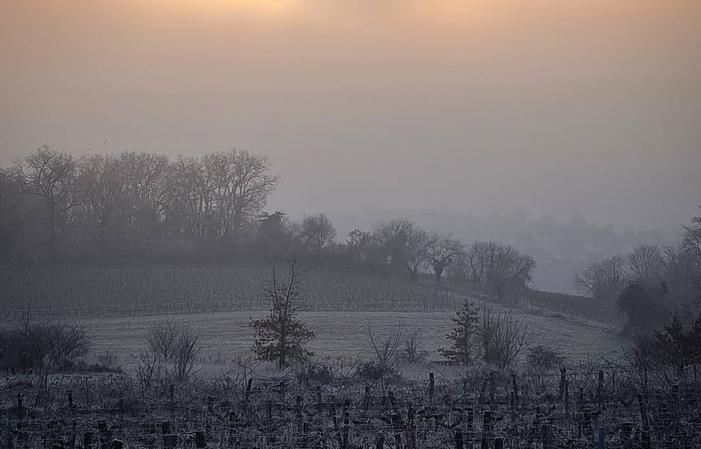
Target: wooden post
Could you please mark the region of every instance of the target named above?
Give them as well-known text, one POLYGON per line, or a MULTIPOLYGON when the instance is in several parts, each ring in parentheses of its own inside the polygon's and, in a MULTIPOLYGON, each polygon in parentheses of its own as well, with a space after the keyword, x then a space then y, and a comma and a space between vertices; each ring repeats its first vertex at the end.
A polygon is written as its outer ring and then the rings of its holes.
POLYGON ((496 438, 494 443, 494 449, 504 449, 504 439, 502 438, 496 438))
POLYGON ((303 425, 303 429, 302 434, 303 432, 302 443, 302 448, 307 448, 309 444, 309 435, 310 431, 308 422, 304 422, 303 425))
POLYGON ((349 447, 349 429, 350 425, 349 412, 345 410, 344 415, 343 427, 342 448, 344 449, 348 449, 349 447))
POLYGON ((598 442, 597 449, 604 449, 605 447, 605 431, 603 427, 598 428, 598 442))
POLYGON ((455 433, 455 448, 458 449, 464 449, 463 436, 463 435, 460 429, 458 428, 455 433))
POLYGON ((566 379, 567 369, 563 367, 560 371, 561 376, 560 374, 559 394, 559 398, 562 400, 564 396, 565 383, 567 379, 567 377, 566 379))
POLYGON ((516 373, 512 373, 511 375, 512 381, 512 385, 514 401, 514 404, 517 408, 519 405, 519 393, 517 381, 517 377, 516 373))
POLYGON ((484 412, 483 422, 482 443, 482 447, 487 447, 487 446, 491 432, 491 412, 488 410, 484 412))
POLYGON ((431 404, 433 403, 434 391, 435 384, 434 379, 434 373, 430 371, 429 376, 429 403, 431 404))
POLYGON ((649 430, 646 429, 642 431, 642 449, 651 449, 651 440, 649 430))
POLYGON ((566 378, 564 384, 564 397, 565 411, 566 415, 569 415, 569 382, 566 378))
POLYGON ((92 447, 93 441, 93 434, 90 432, 86 432, 84 433, 83 442, 83 447, 84 449, 88 449, 92 447))
POLYGON ((484 377, 480 390, 479 399, 479 403, 484 403, 487 389, 488 381, 488 377, 484 377))
POLYGON ((321 413, 323 410, 323 403, 321 390, 321 386, 317 386, 316 389, 317 412, 321 413))
POLYGON ((495 372, 491 371, 489 375, 489 399, 490 403, 493 403, 495 398, 495 372))
POLYGON ((12 434, 12 413, 11 409, 7 409, 7 429, 6 448, 9 449, 13 449, 12 434))
POLYGON ((174 396, 175 386, 172 384, 170 384, 169 389, 169 393, 170 405, 171 411, 174 411, 175 409, 175 401, 174 396))
POLYGON ((375 449, 384 449, 384 437, 383 435, 379 435, 376 441, 375 449))
POLYGON ((297 394, 296 399, 295 409, 296 425, 298 433, 302 433, 302 396, 297 394))
MULTIPOLYGON (((465 412, 466 414, 467 394, 467 379, 466 377, 463 381, 463 389, 462 400, 461 416, 460 418, 462 422, 466 419, 465 412)), ((469 417, 467 417, 469 423, 469 417)), ((467 425, 470 426, 470 424, 467 425)))
POLYGON ((552 442, 551 437, 550 426, 548 422, 546 421, 542 429, 542 445, 543 449, 552 449, 552 442))
POLYGON ((406 449, 416 449, 416 441, 414 429, 414 413, 413 408, 410 402, 408 406, 407 419, 407 426, 406 424, 407 431, 407 435, 406 439, 407 441, 406 445, 406 449))
POLYGON ((196 448, 201 449, 206 447, 205 433, 202 431, 199 431, 195 432, 195 444, 196 448))
POLYGON ((364 397, 363 406, 364 410, 368 411, 370 404, 371 390, 369 386, 365 386, 365 393, 364 397))

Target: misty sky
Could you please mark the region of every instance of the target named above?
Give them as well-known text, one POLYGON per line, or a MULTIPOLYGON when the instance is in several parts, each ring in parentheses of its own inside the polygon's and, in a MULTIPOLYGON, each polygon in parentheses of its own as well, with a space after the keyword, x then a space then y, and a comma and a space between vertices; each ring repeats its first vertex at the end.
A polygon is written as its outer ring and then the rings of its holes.
POLYGON ((193 155, 239 147, 269 155, 282 180, 269 209, 284 209, 293 214, 353 212, 386 207, 395 210, 446 209, 478 215, 521 209, 566 220, 577 211, 593 222, 637 229, 686 223, 701 203, 701 0, 4 0, 0 2, 0 166, 45 144, 79 154, 128 150, 193 155))

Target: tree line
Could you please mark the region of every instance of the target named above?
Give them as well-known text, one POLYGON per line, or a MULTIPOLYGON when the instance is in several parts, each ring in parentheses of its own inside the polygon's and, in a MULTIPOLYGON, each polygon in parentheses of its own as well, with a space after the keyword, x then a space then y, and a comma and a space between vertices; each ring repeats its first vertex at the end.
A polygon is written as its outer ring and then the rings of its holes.
POLYGON ((640 245, 628 254, 618 254, 591 264, 581 273, 574 277, 573 286, 586 295, 601 301, 616 301, 619 306, 629 317, 628 327, 638 330, 649 331, 667 323, 672 315, 692 317, 697 316, 701 306, 701 215, 692 219, 692 223, 684 228, 681 241, 676 247, 661 248, 651 245, 640 245))
POLYGON ((117 155, 92 154, 80 157, 45 146, 0 171, 0 264, 150 260, 189 260, 222 261, 260 259, 290 259, 308 253, 325 264, 349 265, 404 275, 413 282, 430 273, 437 284, 445 277, 490 287, 500 298, 515 288, 522 288, 530 282, 535 263, 532 257, 522 254, 513 247, 493 242, 477 242, 467 245, 447 234, 428 231, 407 220, 399 219, 379 222, 370 230, 355 229, 342 241, 338 241, 336 228, 326 214, 310 214, 298 221, 290 219, 283 211, 267 212, 265 208, 280 179, 267 156, 237 149, 194 157, 178 156, 174 159, 147 153, 124 152, 117 155))

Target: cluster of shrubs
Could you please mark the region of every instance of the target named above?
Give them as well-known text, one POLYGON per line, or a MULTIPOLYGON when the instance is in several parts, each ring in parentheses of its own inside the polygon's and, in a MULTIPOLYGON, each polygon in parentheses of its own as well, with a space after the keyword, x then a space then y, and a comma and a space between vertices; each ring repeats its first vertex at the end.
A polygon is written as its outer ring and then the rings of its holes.
POLYGON ((46 320, 33 320, 27 315, 22 320, 20 324, 10 329, 0 329, 0 368, 13 371, 66 371, 74 369, 76 360, 86 354, 89 348, 89 341, 86 331, 78 325, 53 322, 46 320))

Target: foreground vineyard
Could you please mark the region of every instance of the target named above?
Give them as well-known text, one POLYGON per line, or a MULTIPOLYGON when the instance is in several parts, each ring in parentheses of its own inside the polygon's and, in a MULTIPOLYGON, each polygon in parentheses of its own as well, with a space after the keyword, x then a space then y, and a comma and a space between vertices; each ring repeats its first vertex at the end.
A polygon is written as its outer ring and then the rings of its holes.
POLYGON ((596 448, 600 438, 606 448, 693 448, 701 446, 701 391, 699 383, 685 377, 649 375, 645 385, 637 372, 626 367, 581 365, 562 372, 543 375, 496 375, 489 373, 451 380, 430 374, 422 381, 363 382, 349 377, 323 382, 297 376, 246 379, 230 375, 209 381, 194 381, 186 385, 145 384, 123 375, 93 375, 52 377, 47 384, 26 376, 6 376, 2 381, 1 406, 9 410, 2 434, 2 446, 8 445, 8 428, 17 447, 160 447, 168 449, 186 447, 289 448, 514 448, 596 448))

